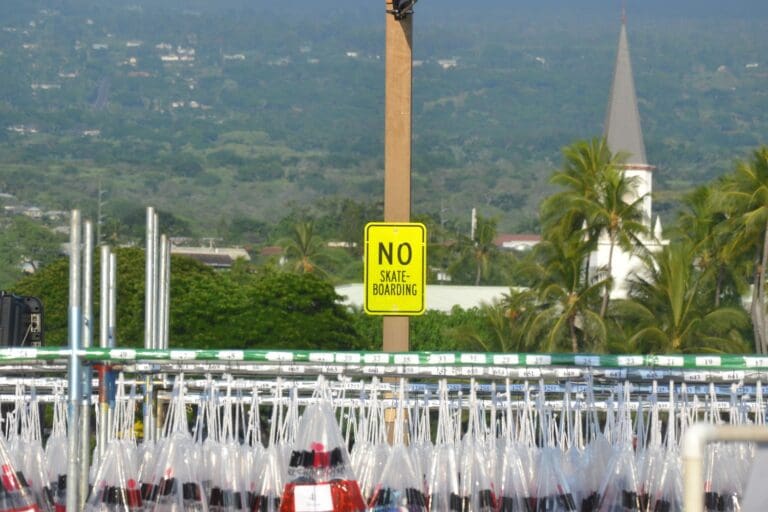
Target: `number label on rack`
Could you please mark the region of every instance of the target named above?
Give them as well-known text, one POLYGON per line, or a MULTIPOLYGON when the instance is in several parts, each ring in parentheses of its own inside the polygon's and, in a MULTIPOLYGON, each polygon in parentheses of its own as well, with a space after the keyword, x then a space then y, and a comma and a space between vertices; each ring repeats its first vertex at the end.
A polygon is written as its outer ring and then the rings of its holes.
POLYGON ((240 350, 222 350, 224 351, 219 351, 217 355, 219 360, 226 361, 242 361, 244 358, 244 352, 240 350))
POLYGON ((389 354, 377 354, 364 354, 363 361, 367 364, 389 364, 390 359, 389 354))
POLYGON ((112 359, 127 360, 134 360, 136 357, 136 350, 132 349, 111 349, 108 356, 112 359))
POLYGON ((705 367, 717 367, 721 366, 721 358, 718 356, 697 356, 695 359, 696 366, 705 367))
POLYGON ((722 380, 727 381, 740 381, 744 379, 747 374, 743 371, 726 371, 719 374, 722 380))
POLYGON ((470 366, 466 367, 460 367, 460 376, 476 377, 484 375, 484 367, 473 367, 470 366))
POLYGON ((517 370, 518 378, 525 379, 540 378, 542 374, 540 369, 536 368, 523 368, 517 370))
POLYGON ((526 364, 534 366, 544 366, 551 365, 551 355, 531 354, 526 356, 526 364))
POLYGON ((437 354, 429 354, 427 361, 428 364, 454 364, 456 361, 455 354, 447 353, 441 353, 437 354))
POLYGON ((381 366, 363 366, 362 370, 364 374, 375 375, 381 375, 385 374, 385 367, 381 366))
POLYGON ((297 374, 301 374, 305 373, 305 367, 301 365, 288 365, 286 366, 281 366, 280 369, 283 373, 297 374))
POLYGON ((768 357, 757 357, 745 356, 744 358, 745 366, 749 368, 768 368, 768 357))
POLYGON ((457 372, 455 367, 450 367, 439 366, 430 368, 430 374, 433 376, 443 377, 456 376, 457 372))
POLYGON ((693 372, 685 372, 684 377, 685 380, 691 382, 707 382, 709 376, 709 372, 695 371, 693 372))
POLYGON ((510 374, 511 370, 507 368, 497 367, 491 367, 487 369, 489 375, 496 377, 508 377, 510 374))
POLYGON ((575 358, 575 364, 578 366, 584 366, 597 367, 601 366, 601 360, 599 356, 581 356, 577 355, 575 358))
POLYGON ((684 366, 684 358, 681 356, 660 356, 662 355, 653 357, 653 361, 657 366, 678 367, 684 366))
POLYGON ((658 380, 663 379, 669 376, 669 371, 665 370, 640 370, 639 373, 640 377, 645 380, 658 380))
POLYGON ((466 354, 461 354, 460 359, 461 363, 466 364, 478 364, 483 365, 487 364, 487 359, 485 354, 473 353, 464 353, 466 354))
POLYGON ((361 359, 360 354, 354 353, 337 353, 335 359, 336 363, 349 364, 356 364, 360 363, 361 359))
POLYGON ((321 367, 321 371, 324 373, 340 374, 344 372, 344 368, 343 366, 333 365, 325 365, 321 367))
POLYGON ((267 352, 265 355, 265 360, 273 362, 291 362, 295 359, 293 353, 289 352, 267 352))
MULTIPOLYGON (((37 357, 37 350, 34 348, 24 348, 21 347, 17 348, 10 348, 0 349, 0 356, 8 358, 33 359, 37 357)), ((68 350, 66 356, 69 352, 68 350)))
POLYGON ((620 366, 641 366, 644 364, 644 360, 643 356, 617 356, 617 364, 620 366))
POLYGON ((627 379, 627 369, 605 369, 604 372, 605 377, 611 379, 627 379))
POLYGON ((504 365, 515 366, 520 364, 519 358, 519 354, 497 354, 493 356, 493 365, 504 365))
POLYGON ((326 363, 330 363, 334 362, 334 356, 332 353, 312 352, 308 355, 308 360, 311 362, 326 363))
POLYGON ((582 370, 575 368, 555 368, 555 374, 557 378, 577 378, 582 376, 582 370))
POLYGON ((196 352, 192 351, 182 350, 174 350, 170 352, 170 359, 175 361, 186 360, 194 360, 196 357, 196 352))
POLYGON ((394 354, 394 363, 397 365, 419 365, 420 363, 418 354, 394 354))

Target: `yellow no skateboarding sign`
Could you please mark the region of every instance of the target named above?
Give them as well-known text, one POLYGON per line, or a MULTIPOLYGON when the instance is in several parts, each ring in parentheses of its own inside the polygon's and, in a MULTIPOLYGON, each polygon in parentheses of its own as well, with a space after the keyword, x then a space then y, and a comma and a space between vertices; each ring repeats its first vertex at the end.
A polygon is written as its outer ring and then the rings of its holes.
POLYGON ((399 316, 424 314, 425 308, 426 260, 426 227, 420 223, 390 223, 372 222, 365 226, 365 268, 364 272, 365 290, 364 306, 366 313, 373 315, 388 315, 399 316))

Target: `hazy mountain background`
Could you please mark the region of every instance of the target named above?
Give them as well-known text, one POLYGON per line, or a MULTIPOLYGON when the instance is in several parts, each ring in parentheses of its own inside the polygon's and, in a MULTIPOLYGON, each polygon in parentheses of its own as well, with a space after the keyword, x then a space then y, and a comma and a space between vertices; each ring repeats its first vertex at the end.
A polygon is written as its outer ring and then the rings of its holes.
MULTIPOLYGON (((380 203, 383 191, 384 2, 373 0, 316 1, 164 0, 126 2, 114 0, 4 0, 0 5, 0 188, 21 203, 52 210, 79 207, 94 215, 100 186, 105 192, 104 217, 115 226, 142 223, 142 207, 151 204, 175 215, 181 230, 197 236, 222 235, 237 226, 277 222, 293 208, 341 197, 380 203)), ((414 214, 430 214, 460 226, 468 224, 471 207, 498 218, 503 231, 535 230, 538 201, 548 192, 547 178, 560 163, 560 148, 576 140, 600 135, 613 71, 621 8, 619 1, 422 0, 417 4, 414 31, 414 214)), ((648 158, 656 167, 656 212, 672 217, 678 194, 720 175, 768 138, 768 5, 765 1, 628 1, 629 38, 648 158)))

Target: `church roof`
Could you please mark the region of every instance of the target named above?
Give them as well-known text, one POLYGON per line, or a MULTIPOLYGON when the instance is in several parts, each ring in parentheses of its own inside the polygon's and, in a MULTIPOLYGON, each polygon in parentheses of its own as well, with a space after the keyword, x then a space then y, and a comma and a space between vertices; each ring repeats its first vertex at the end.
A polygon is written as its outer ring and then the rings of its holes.
POLYGON ((634 164, 647 165, 645 149, 642 132, 628 45, 625 19, 622 19, 618 48, 612 85, 605 122, 605 134, 609 148, 615 153, 624 152, 629 154, 627 164, 634 164))

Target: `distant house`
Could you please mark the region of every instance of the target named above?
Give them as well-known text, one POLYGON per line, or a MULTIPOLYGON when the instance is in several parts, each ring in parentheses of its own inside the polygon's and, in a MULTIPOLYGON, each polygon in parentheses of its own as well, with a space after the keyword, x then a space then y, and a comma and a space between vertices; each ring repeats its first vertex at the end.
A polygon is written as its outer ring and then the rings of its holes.
POLYGON ((52 220, 60 220, 66 218, 69 214, 69 212, 60 210, 49 210, 44 213, 45 218, 52 220))
POLYGON ((503 249, 520 251, 529 249, 538 244, 541 240, 541 236, 537 234, 500 234, 495 238, 494 243, 496 246, 503 249))
POLYGON ((42 210, 38 207, 27 207, 22 213, 27 216, 31 218, 39 219, 42 218, 43 214, 42 210))
POLYGON ((443 69, 449 69, 457 67, 458 64, 457 59, 453 58, 451 59, 438 59, 437 62, 443 69))
POLYGON ((172 254, 189 257, 216 269, 229 269, 237 259, 243 259, 250 262, 251 258, 246 249, 240 248, 197 247, 192 247, 176 246, 172 245, 171 250, 172 254))
POLYGON ((266 246, 261 249, 259 253, 259 257, 266 260, 274 260, 281 266, 285 265, 287 261, 285 254, 285 248, 278 246, 266 246))

